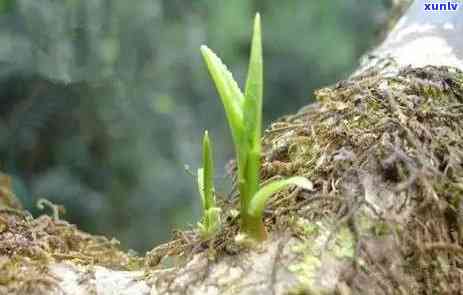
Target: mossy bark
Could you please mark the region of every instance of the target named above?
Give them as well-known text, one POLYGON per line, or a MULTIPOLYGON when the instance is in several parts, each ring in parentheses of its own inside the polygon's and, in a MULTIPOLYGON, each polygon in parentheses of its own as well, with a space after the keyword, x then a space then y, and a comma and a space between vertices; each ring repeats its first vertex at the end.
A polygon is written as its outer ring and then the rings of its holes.
MULTIPOLYGON (((455 36, 463 35, 463 20, 449 15, 448 22, 442 22, 439 15, 430 15, 426 20, 430 26, 409 36, 424 19, 420 5, 423 1, 416 1, 392 33, 351 78, 316 92, 317 103, 273 123, 265 133, 262 172, 264 180, 277 176, 304 175, 314 183, 314 193, 297 190, 281 192, 269 200, 265 223, 270 235, 266 241, 256 244, 243 244, 236 240, 239 229, 235 203, 223 205, 225 227, 214 240, 201 241, 196 232, 183 232, 170 242, 155 248, 144 257, 135 257, 119 251, 112 241, 83 233, 59 219, 44 217, 34 219, 15 209, 3 209, 0 213, 0 294, 365 294, 462 294, 463 239, 462 235, 463 159, 463 43, 455 36)), ((263 234, 260 227, 252 230, 263 234)))

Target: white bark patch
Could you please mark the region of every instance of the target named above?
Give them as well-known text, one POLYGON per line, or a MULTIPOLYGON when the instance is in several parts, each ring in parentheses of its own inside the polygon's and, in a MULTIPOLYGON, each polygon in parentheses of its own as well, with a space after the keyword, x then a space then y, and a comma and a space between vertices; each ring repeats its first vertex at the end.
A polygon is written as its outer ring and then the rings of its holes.
POLYGON ((141 295, 150 293, 150 289, 144 281, 144 271, 116 271, 108 269, 103 267, 95 266, 94 268, 97 294, 112 295, 133 295, 137 294, 141 295))
POLYGON ((77 266, 66 263, 60 263, 58 264, 54 264, 49 266, 51 274, 52 274, 60 280, 59 286, 64 293, 64 294, 68 294, 79 295, 89 294, 91 290, 95 290, 94 285, 94 279, 90 279, 88 280, 84 279, 85 275, 85 271, 83 268, 81 269, 77 266))
POLYGON ((423 67, 430 64, 431 59, 434 66, 454 66, 463 69, 463 60, 460 60, 452 47, 448 44, 447 40, 440 37, 435 37, 432 36, 428 37, 422 37, 395 49, 391 54, 396 57, 398 62, 402 64, 410 64, 417 67, 423 67))
MULTIPOLYGON (((425 1, 416 0, 381 45, 372 52, 372 56, 381 58, 388 57, 392 57, 398 62, 400 66, 406 66, 423 67, 428 65, 439 66, 449 66, 463 69, 463 31, 463 10, 461 7, 456 11, 426 11, 424 5, 425 1)), ((365 68, 364 64, 361 68, 365 68)))
POLYGON ((64 294, 81 295, 87 294, 110 295, 146 295, 150 294, 150 289, 144 280, 144 271, 117 271, 98 266, 91 267, 74 265, 67 263, 59 263, 50 266, 50 272, 60 281, 59 286, 64 294))
POLYGON ((296 286, 299 282, 298 277, 287 269, 298 257, 291 249, 298 241, 286 235, 272 235, 269 240, 253 249, 244 250, 235 255, 223 257, 218 261, 209 261, 206 253, 197 254, 182 269, 156 270, 150 273, 152 288, 151 294, 187 294, 196 295, 209 294, 213 295, 255 294, 285 294, 292 287, 296 286))

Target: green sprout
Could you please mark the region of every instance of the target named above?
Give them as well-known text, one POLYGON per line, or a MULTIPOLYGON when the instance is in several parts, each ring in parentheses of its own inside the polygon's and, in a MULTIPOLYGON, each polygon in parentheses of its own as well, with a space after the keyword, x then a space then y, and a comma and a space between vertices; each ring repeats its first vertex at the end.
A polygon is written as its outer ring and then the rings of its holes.
POLYGON ((240 200, 241 232, 255 240, 266 240, 267 234, 263 222, 263 213, 267 201, 273 194, 289 185, 297 185, 309 190, 313 187, 311 182, 303 177, 296 177, 272 182, 260 188, 261 129, 262 121, 263 73, 262 46, 260 16, 256 13, 254 24, 250 61, 244 95, 231 74, 217 55, 205 45, 201 46, 201 52, 223 104, 233 139, 237 158, 240 200))
POLYGON ((197 177, 198 187, 201 196, 203 213, 202 221, 198 223, 199 230, 201 235, 205 240, 211 237, 216 233, 220 226, 220 208, 216 206, 215 192, 213 183, 214 169, 212 145, 206 130, 203 139, 203 167, 198 169, 197 177))

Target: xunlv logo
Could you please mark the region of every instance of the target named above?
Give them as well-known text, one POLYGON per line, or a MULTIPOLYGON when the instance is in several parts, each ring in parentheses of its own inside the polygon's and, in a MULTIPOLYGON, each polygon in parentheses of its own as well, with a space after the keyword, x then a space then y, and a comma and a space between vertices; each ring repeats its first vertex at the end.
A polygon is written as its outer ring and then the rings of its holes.
POLYGON ((455 2, 450 2, 450 1, 446 3, 424 3, 424 10, 427 11, 457 11, 459 8, 459 3, 455 2))

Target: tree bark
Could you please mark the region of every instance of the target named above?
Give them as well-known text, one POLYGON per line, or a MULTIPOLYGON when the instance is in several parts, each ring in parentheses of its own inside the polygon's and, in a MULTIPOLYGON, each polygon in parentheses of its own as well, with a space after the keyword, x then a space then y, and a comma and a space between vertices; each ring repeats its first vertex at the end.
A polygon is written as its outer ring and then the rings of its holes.
MULTIPOLYGON (((460 294, 462 280, 456 260, 462 258, 460 216, 451 212, 461 210, 459 202, 447 199, 463 193, 461 166, 463 162, 462 136, 456 121, 463 119, 462 96, 463 82, 454 77, 449 67, 463 70, 463 26, 462 7, 456 12, 426 12, 422 1, 415 0, 382 44, 367 54, 356 72, 347 80, 316 92, 318 102, 271 125, 264 138, 266 154, 262 172, 265 179, 275 176, 304 175, 315 181, 317 191, 313 193, 296 190, 277 195, 269 203, 270 216, 265 220, 270 229, 270 239, 259 245, 248 245, 236 240, 234 231, 225 229, 225 234, 208 244, 190 241, 196 237, 191 232, 155 249, 145 257, 145 266, 132 271, 119 271, 97 264, 81 264, 76 260, 56 259, 43 270, 52 281, 49 285, 38 279, 27 292, 38 294, 438 294, 460 294), (412 98, 417 99, 415 108, 424 103, 433 103, 428 97, 449 97, 450 93, 461 104, 453 106, 443 105, 428 111, 434 118, 441 116, 446 125, 425 125, 419 120, 411 120, 406 107, 412 98), (360 124, 361 110, 353 117, 349 111, 360 106, 374 109, 373 114, 363 110, 377 122, 384 120, 379 135, 370 128, 373 123, 360 124), (449 133, 456 137, 449 138, 446 153, 427 146, 425 142, 438 144, 449 133), (446 187, 438 188, 432 179, 438 179, 446 187), (166 256, 175 261, 172 267, 167 267, 166 256), (447 167, 437 167, 433 161, 445 163, 447 167), (364 103, 371 95, 375 104, 364 103), (402 101, 399 92, 410 96, 402 101), (434 271, 438 268, 431 261, 441 265, 440 272, 434 271), (423 230, 411 225, 422 223, 423 230), (402 83, 395 89, 395 81, 402 83), (421 70, 416 67, 429 67, 421 70)), ((23 294, 25 283, 3 288, 0 292, 23 294)), ((225 226, 236 227, 236 222, 227 214, 225 226)), ((0 271, 8 263, 0 260, 0 271)))
POLYGON ((463 40, 461 37, 463 33, 463 17, 462 6, 455 12, 445 11, 425 11, 424 1, 414 1, 408 10, 401 18, 384 42, 380 45, 370 54, 365 56, 365 60, 359 70, 372 65, 371 59, 375 60, 386 57, 393 57, 397 62, 399 66, 407 66, 422 67, 427 65, 444 66, 449 66, 463 68, 463 40))

